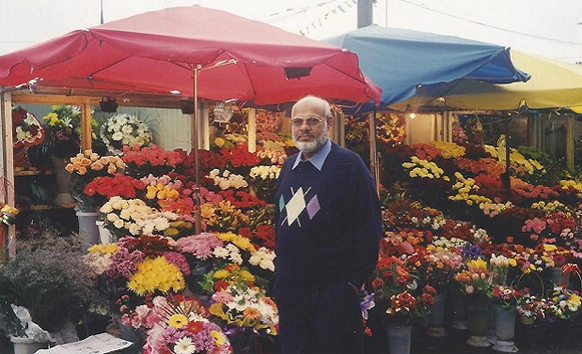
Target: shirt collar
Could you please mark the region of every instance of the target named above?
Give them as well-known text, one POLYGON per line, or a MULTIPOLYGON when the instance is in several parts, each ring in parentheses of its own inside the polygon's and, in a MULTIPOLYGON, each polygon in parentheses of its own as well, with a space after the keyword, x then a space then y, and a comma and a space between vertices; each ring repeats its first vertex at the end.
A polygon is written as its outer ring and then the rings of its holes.
MULTIPOLYGON (((310 159, 302 161, 308 161, 312 163, 314 167, 321 171, 324 163, 331 150, 332 144, 329 138, 326 142, 310 159)), ((292 170, 296 168, 302 160, 303 153, 301 151, 297 156, 293 165, 292 170)))

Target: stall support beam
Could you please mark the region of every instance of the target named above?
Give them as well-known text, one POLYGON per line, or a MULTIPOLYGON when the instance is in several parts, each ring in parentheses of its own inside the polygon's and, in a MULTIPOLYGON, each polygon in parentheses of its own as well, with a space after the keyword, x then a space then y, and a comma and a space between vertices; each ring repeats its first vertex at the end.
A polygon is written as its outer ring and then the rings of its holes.
MULTIPOLYGON (((0 97, 1 103, 1 118, 0 122, 1 126, 2 140, 0 144, 0 152, 1 156, 0 161, 1 167, 4 177, 2 180, 2 188, 5 193, 3 202, 11 206, 15 206, 14 173, 13 153, 12 122, 12 102, 10 93, 2 93, 0 97)), ((16 256, 16 234, 15 225, 3 227, 8 229, 0 233, 0 242, 2 253, 0 256, 0 263, 4 261, 5 253, 6 241, 5 237, 8 236, 8 256, 10 260, 16 256)))
POLYGON ((91 112, 91 101, 88 99, 84 99, 81 107, 82 111, 81 122, 81 151, 90 150, 92 147, 92 128, 91 123, 92 119, 91 112))
POLYGON ((248 151, 253 153, 256 152, 256 109, 252 108, 249 108, 247 114, 248 112, 248 151))
POLYGON ((573 117, 569 116, 566 121, 566 155, 567 167, 573 167, 575 162, 575 154, 574 121, 573 117))

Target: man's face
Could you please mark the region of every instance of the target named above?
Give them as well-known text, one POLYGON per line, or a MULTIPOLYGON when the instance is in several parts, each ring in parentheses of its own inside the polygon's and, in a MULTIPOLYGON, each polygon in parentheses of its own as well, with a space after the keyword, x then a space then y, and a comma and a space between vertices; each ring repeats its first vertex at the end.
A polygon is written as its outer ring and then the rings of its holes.
POLYGON ((295 144, 300 151, 309 153, 317 151, 324 145, 327 140, 328 134, 328 125, 327 118, 323 116, 324 114, 321 108, 310 103, 306 101, 306 103, 296 106, 291 119, 292 133, 292 137, 295 144))

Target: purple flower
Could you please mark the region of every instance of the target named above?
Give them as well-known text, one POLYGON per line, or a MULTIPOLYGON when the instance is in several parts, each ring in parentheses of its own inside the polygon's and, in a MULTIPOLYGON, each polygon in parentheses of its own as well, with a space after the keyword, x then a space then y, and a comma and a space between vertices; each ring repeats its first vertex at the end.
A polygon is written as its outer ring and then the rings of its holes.
POLYGON ((190 275, 190 267, 185 257, 182 255, 178 253, 174 252, 165 252, 164 256, 167 262, 174 265, 180 269, 180 271, 186 275, 190 275))
POLYGON ((362 313, 362 317, 367 320, 368 318, 368 310, 372 309, 375 305, 374 298, 374 294, 372 293, 373 294, 366 295, 360 304, 361 311, 362 313))
POLYGON ((208 259, 211 256, 214 249, 215 248, 223 245, 223 242, 219 239, 212 233, 201 233, 203 234, 192 236, 184 237, 177 240, 176 249, 182 252, 186 252, 191 253, 199 259, 204 260, 208 259))

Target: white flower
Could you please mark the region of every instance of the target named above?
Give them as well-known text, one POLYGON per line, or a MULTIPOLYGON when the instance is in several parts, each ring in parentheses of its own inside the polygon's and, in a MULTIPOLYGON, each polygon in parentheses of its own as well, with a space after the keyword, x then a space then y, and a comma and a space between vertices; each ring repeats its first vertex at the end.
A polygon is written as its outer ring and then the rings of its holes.
POLYGON ((222 258, 225 259, 228 257, 229 253, 229 252, 226 248, 222 247, 216 247, 213 252, 214 256, 218 258, 222 258))
POLYGON ((123 228, 124 224, 123 220, 119 219, 114 222, 114 226, 119 229, 123 228))
POLYGON ((112 136, 112 139, 115 141, 119 141, 123 139, 123 133, 118 131, 119 132, 115 132, 112 136))

